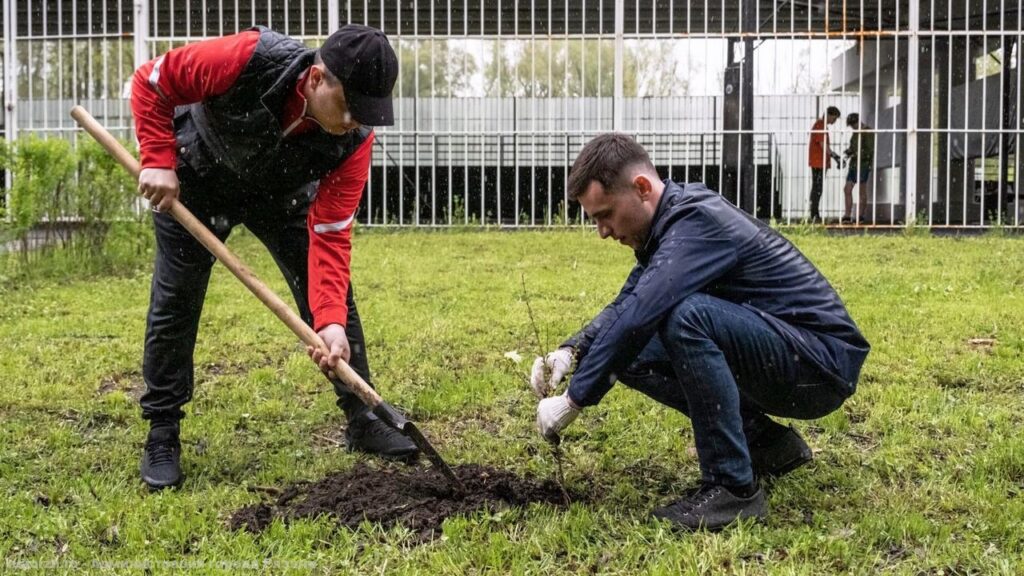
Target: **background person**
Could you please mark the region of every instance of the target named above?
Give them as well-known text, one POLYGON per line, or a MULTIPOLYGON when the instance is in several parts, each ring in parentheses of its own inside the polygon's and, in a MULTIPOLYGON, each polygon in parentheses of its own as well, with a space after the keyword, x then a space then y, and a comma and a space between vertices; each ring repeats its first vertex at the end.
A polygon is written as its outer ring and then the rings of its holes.
POLYGON ((855 217, 858 223, 867 223, 868 204, 867 200, 874 155, 874 138, 869 125, 860 121, 858 113, 852 113, 847 116, 846 125, 853 130, 849 146, 844 152, 849 164, 844 191, 844 212, 841 222, 845 224, 852 223, 855 217), (859 184, 859 202, 856 215, 854 211, 852 189, 859 184))
POLYGON ((812 127, 808 153, 808 164, 812 172, 812 186, 810 194, 810 222, 819 224, 822 220, 820 212, 820 203, 823 192, 823 183, 827 170, 832 167, 832 161, 840 162, 840 156, 831 149, 827 126, 835 123, 841 116, 840 110, 834 106, 829 106, 824 117, 817 119, 812 127))

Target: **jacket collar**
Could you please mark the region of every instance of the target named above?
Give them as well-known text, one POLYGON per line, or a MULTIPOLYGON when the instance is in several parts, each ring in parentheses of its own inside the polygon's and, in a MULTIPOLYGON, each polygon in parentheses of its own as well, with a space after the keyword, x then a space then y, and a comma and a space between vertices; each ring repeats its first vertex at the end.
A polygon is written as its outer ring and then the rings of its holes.
POLYGON ((636 259, 640 262, 646 262, 658 247, 657 239, 661 236, 662 221, 668 211, 668 207, 675 203, 668 199, 675 196, 683 191, 683 188, 671 180, 666 179, 663 182, 665 186, 658 205, 652 218, 651 225, 647 238, 642 247, 635 251, 636 259))

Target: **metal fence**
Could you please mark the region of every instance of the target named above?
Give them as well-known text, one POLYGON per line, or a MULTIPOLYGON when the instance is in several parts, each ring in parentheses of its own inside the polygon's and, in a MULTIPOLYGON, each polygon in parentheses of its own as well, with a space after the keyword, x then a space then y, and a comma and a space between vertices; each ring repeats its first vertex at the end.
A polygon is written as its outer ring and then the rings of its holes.
POLYGON ((613 129, 634 134, 647 148, 665 178, 701 180, 756 216, 791 222, 806 219, 812 179, 807 160, 811 125, 832 105, 844 112, 841 120, 828 127, 833 149, 841 153, 855 136, 845 121, 848 113, 858 113, 862 137, 873 150, 866 184, 847 185, 848 167, 826 171, 820 212, 829 221, 861 217, 866 225, 1022 226, 1024 207, 1016 176, 1024 167, 1019 136, 1022 128, 1020 52, 1024 11, 1019 0, 752 1, 612 0, 359 1, 321 0, 3 0, 3 133, 9 141, 24 133, 76 137, 67 110, 82 102, 106 125, 126 137, 132 131, 127 88, 133 68, 175 46, 264 24, 315 45, 344 22, 358 22, 383 29, 401 58, 394 127, 381 128, 359 219, 365 224, 543 226, 579 222, 583 215, 565 197, 567 170, 582 145, 595 134, 613 129))

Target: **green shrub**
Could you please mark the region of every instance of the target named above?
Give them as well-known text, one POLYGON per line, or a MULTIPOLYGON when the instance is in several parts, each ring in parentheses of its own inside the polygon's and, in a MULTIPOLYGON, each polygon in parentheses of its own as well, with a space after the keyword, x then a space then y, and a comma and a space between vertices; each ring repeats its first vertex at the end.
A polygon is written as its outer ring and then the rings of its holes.
POLYGON ((103 251, 112 223, 116 222, 141 220, 142 212, 136 209, 136 184, 131 175, 119 164, 97 142, 82 139, 78 147, 78 182, 74 189, 71 210, 81 220, 75 243, 91 255, 98 255, 103 251))
POLYGON ((148 213, 137 208, 135 180, 102 147, 90 139, 82 138, 75 149, 64 139, 42 139, 30 135, 18 140, 10 151, 5 144, 0 150, 0 163, 12 171, 13 185, 10 191, 8 213, 0 224, 0 241, 16 240, 17 254, 0 255, 0 276, 4 283, 29 278, 118 272, 137 269, 147 258, 153 244, 148 213))
MULTIPOLYGON (((22 258, 27 261, 30 247, 30 234, 46 220, 52 223, 67 215, 69 187, 73 185, 73 176, 75 168, 75 155, 68 142, 61 139, 40 139, 33 135, 18 140, 10 155, 13 173, 13 183, 9 193, 9 224, 12 235, 20 241, 22 258)), ((52 242, 53 227, 46 227, 44 246, 52 242)), ((61 237, 62 243, 66 243, 67 237, 61 237)))
MULTIPOLYGON (((8 230, 7 221, 7 209, 6 188, 0 195, 0 242, 6 241, 6 234, 8 230)), ((6 140, 0 140, 0 171, 6 171, 10 169, 11 165, 9 146, 6 140)), ((6 186, 5 182, 3 185, 6 186)))

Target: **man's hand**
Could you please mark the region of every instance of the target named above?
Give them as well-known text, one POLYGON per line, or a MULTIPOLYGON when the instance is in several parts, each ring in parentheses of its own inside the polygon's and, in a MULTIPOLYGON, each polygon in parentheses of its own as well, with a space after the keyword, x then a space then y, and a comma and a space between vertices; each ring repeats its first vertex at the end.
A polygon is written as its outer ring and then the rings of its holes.
POLYGON ((330 368, 338 363, 339 359, 349 363, 351 352, 345 328, 339 324, 330 324, 319 330, 319 335, 324 341, 330 353, 326 355, 320 350, 307 345, 307 352, 324 373, 334 376, 330 368))
POLYGON ((561 431, 573 421, 580 413, 581 409, 575 406, 569 398, 567 392, 563 395, 543 399, 539 402, 537 410, 537 426, 542 436, 550 442, 557 442, 561 431))
POLYGON ((179 182, 175 170, 170 169, 147 168, 140 171, 138 182, 138 190, 141 195, 150 201, 152 207, 155 212, 169 211, 180 194, 179 182))
POLYGON ((554 391, 559 383, 571 369, 573 361, 573 352, 571 348, 564 347, 548 354, 543 358, 536 357, 531 373, 530 385, 539 398, 545 398, 554 391))

